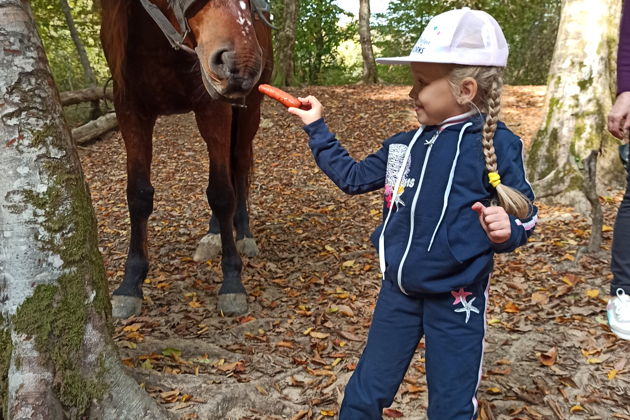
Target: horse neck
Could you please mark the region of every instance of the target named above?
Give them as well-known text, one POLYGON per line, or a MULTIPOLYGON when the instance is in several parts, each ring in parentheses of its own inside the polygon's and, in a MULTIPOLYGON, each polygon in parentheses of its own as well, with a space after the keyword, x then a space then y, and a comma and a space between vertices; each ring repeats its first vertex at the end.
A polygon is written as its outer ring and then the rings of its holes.
POLYGON ((128 37, 128 30, 130 7, 130 3, 126 0, 102 0, 102 9, 101 40, 106 58, 110 68, 114 81, 120 86, 124 86, 123 76, 126 54, 126 49, 128 37))

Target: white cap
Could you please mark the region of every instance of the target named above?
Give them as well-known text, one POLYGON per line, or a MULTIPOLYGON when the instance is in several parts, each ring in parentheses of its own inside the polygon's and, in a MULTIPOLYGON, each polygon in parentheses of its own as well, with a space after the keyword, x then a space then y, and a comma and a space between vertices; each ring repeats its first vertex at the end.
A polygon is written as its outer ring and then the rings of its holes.
POLYGON ((448 11, 433 17, 408 56, 400 57, 378 58, 377 62, 383 64, 407 64, 415 62, 440 63, 447 63, 469 65, 506 67, 508 55, 508 46, 502 30, 494 18, 486 12, 465 7, 465 8, 448 11))

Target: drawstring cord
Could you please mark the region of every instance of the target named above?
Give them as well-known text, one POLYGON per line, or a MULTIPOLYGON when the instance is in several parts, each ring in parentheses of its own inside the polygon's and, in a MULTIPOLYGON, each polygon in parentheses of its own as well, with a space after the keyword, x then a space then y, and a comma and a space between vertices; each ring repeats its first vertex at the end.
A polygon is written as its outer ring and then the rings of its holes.
POLYGON ((460 131, 456 152, 451 169, 447 186, 445 190, 444 197, 443 206, 441 214, 437 224, 435 228, 428 247, 427 252, 430 252, 433 243, 436 235, 445 215, 448 205, 448 201, 450 194, 454 177, 455 170, 458 162, 458 158, 460 153, 460 146, 463 138, 464 130, 473 124, 469 122, 470 123, 465 124, 460 131))

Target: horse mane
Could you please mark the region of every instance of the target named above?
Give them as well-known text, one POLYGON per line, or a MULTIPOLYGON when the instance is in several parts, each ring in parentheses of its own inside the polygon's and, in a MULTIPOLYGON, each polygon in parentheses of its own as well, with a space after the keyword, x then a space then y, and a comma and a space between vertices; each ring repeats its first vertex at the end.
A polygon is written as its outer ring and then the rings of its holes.
POLYGON ((127 0, 101 0, 102 13, 101 30, 101 41, 112 76, 119 89, 124 89, 124 66, 125 62, 128 36, 128 28, 130 8, 130 2, 127 0))

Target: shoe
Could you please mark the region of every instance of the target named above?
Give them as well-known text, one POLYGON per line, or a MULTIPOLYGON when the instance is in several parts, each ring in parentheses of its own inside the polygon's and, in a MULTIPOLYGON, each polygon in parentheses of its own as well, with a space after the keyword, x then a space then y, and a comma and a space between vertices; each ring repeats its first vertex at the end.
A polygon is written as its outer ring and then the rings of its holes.
POLYGON ((610 299, 607 305, 607 313, 609 325, 612 331, 620 338, 626 340, 630 340, 630 296, 626 295, 623 289, 618 288, 616 292, 617 296, 610 299))

